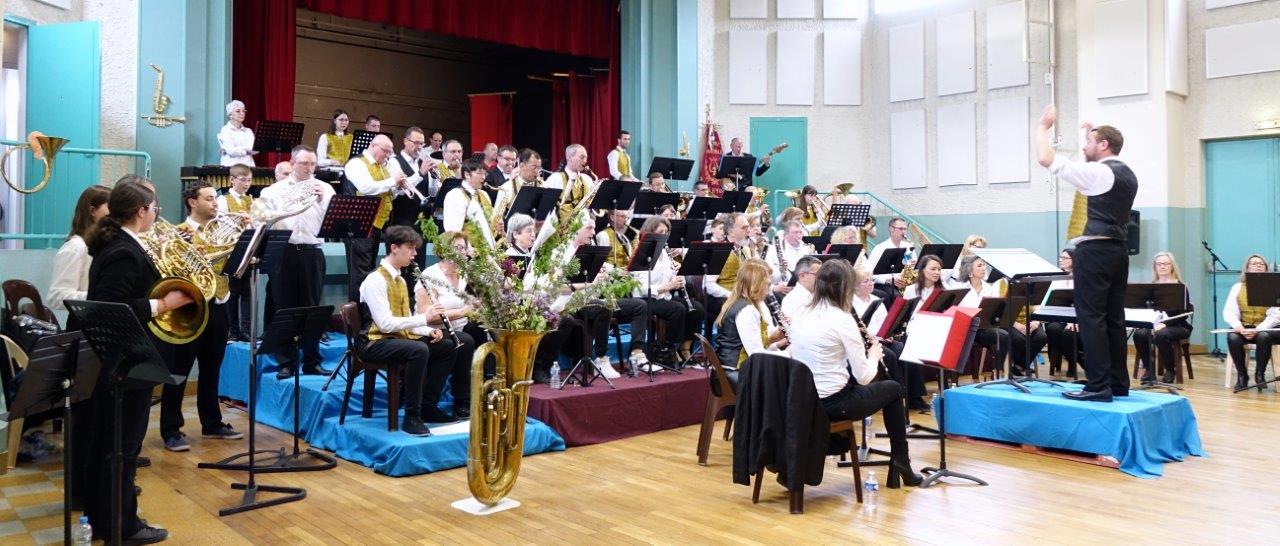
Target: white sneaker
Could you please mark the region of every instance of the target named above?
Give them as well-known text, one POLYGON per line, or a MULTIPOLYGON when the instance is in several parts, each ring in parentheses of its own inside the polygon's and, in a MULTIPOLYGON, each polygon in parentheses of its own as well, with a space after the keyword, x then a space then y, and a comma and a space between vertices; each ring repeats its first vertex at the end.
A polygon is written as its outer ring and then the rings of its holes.
POLYGON ((656 364, 647 363, 639 366, 639 370, 644 373, 656 373, 660 372, 664 369, 656 364))
POLYGON ((603 356, 595 358, 594 363, 598 373, 604 377, 610 379, 620 378, 621 376, 614 368, 610 360, 607 356, 603 356))

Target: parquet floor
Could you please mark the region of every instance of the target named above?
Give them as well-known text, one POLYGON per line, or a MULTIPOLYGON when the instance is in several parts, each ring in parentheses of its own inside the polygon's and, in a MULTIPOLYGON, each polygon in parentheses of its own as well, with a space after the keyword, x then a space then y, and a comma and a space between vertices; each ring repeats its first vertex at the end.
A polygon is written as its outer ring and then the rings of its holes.
MULTIPOLYGON (((154 459, 154 467, 140 471, 144 517, 171 530, 173 544, 347 543, 356 544, 452 543, 762 543, 982 543, 1078 544, 1083 543, 1238 544, 1275 543, 1273 517, 1280 512, 1280 483, 1272 472, 1280 462, 1280 395, 1273 391, 1232 394, 1222 388, 1222 364, 1207 357, 1195 357, 1197 377, 1186 391, 1196 412, 1207 457, 1167 464, 1162 478, 1143 480, 1107 468, 982 445, 948 442, 948 460, 953 469, 983 477, 991 486, 949 485, 928 489, 883 490, 878 511, 866 513, 854 503, 851 474, 830 464, 823 485, 806 489, 805 515, 789 515, 786 491, 767 479, 759 506, 750 504, 750 488, 732 484, 730 444, 714 439, 708 467, 695 464, 696 426, 526 458, 513 497, 524 504, 519 509, 479 519, 452 509, 448 503, 468 496, 465 468, 410 478, 387 478, 350 462, 328 472, 263 475, 260 483, 305 486, 307 500, 219 519, 217 510, 239 499, 228 486, 243 474, 195 469, 196 463, 241 451, 244 443, 192 439, 193 450, 182 454, 165 452, 157 436, 149 436, 144 451, 154 459)), ((23 468, 0 479, 0 544, 46 543, 59 537, 46 529, 57 526, 61 475, 53 465, 23 468)), ((912 441, 915 467, 936 463, 937 442, 912 441)), ((259 445, 282 445, 288 436, 264 426, 259 445)), ((240 430, 246 425, 242 412, 227 411, 228 419, 240 430)))

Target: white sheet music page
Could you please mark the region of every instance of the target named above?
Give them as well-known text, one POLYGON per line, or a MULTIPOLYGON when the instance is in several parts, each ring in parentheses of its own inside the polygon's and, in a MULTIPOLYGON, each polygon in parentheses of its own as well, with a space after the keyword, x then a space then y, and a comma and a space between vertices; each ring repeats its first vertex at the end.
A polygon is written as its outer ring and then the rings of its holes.
POLYGON ((1008 277, 1032 274, 1064 274, 1065 272, 1038 255, 1026 249, 1020 248, 973 248, 972 251, 990 265, 1008 277))
POLYGON ((900 359, 915 362, 938 362, 941 358, 952 323, 953 317, 931 313, 922 312, 914 315, 907 328, 908 337, 900 359))

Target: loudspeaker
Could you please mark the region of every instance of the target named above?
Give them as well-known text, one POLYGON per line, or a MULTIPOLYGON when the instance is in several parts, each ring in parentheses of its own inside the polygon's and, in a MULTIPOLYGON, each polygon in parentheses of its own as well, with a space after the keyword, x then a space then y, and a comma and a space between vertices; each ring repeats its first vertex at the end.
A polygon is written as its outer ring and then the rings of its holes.
POLYGON ((1136 210, 1131 210, 1129 214, 1129 220, 1126 226, 1127 233, 1126 238, 1126 243, 1129 255, 1137 255, 1140 251, 1140 211, 1136 210))

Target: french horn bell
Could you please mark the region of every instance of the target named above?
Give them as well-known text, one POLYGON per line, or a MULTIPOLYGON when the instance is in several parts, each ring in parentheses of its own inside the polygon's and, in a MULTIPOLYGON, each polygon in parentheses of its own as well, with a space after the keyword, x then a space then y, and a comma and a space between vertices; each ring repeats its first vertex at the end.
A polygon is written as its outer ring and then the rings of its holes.
POLYGON ((58 151, 68 143, 69 139, 48 136, 38 131, 32 131, 27 138, 27 144, 11 147, 0 158, 0 175, 11 188, 19 193, 28 194, 36 193, 45 187, 51 178, 54 165, 54 158, 58 151), (30 149, 34 158, 44 164, 44 174, 41 180, 33 187, 28 189, 15 184, 9 177, 7 173, 7 162, 11 153, 24 149, 30 149))

